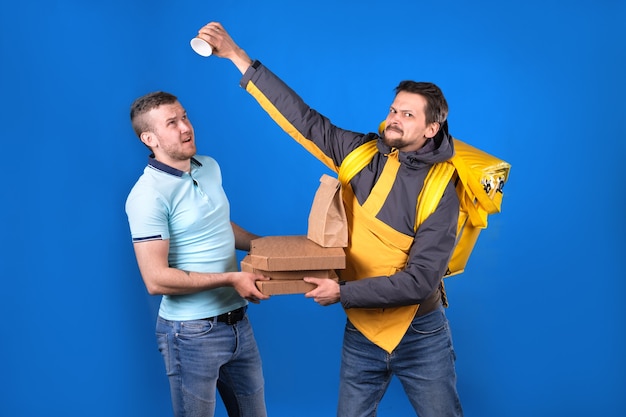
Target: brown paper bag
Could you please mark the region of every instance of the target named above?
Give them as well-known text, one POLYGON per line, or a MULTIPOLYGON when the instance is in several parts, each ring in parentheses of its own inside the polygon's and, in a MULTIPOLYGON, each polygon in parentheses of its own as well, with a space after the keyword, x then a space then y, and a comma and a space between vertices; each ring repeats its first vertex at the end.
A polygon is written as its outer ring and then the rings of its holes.
POLYGON ((347 220, 341 196, 340 183, 337 179, 325 174, 320 179, 320 185, 315 195, 308 220, 308 229, 307 238, 323 247, 346 247, 348 243, 348 231, 347 220))

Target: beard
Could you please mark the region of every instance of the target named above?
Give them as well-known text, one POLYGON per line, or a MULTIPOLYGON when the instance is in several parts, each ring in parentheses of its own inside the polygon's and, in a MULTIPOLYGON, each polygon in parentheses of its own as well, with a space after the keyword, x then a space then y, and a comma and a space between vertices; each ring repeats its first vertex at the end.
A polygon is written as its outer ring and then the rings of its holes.
POLYGON ((404 133, 401 129, 391 126, 385 129, 382 137, 385 144, 390 147, 400 149, 408 144, 403 138, 404 133), (395 136, 397 133, 398 137, 389 137, 388 132, 395 136))
POLYGON ((191 146, 187 146, 183 148, 179 146, 169 146, 163 149, 166 154, 170 158, 174 160, 181 160, 179 161, 188 160, 196 154, 196 147, 194 142, 191 146))

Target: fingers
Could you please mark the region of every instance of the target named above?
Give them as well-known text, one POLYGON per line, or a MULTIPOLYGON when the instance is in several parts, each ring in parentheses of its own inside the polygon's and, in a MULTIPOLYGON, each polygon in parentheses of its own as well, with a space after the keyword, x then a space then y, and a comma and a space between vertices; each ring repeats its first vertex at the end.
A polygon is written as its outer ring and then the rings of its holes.
POLYGON ((218 33, 221 31, 225 31, 223 27, 220 23, 216 22, 210 22, 199 30, 198 34, 213 35, 218 33))
POLYGON ((313 289, 305 294, 306 299, 307 298, 313 298, 317 303, 318 301, 315 297, 317 296, 321 279, 317 278, 308 277, 304 277, 303 280, 308 283, 310 283, 316 285, 316 288, 313 289))
POLYGON ((335 281, 325 278, 315 278, 309 277, 304 279, 303 281, 314 284, 318 287, 306 293, 305 292, 305 297, 314 299, 314 301, 323 306, 327 306, 335 303, 339 301, 339 286, 335 281))
MULTIPOLYGON (((256 281, 254 281, 253 286, 251 290, 249 295, 245 298, 254 303, 258 304, 262 300, 266 300, 270 298, 269 296, 264 294, 260 291, 256 285, 256 281)), ((258 280, 268 280, 269 278, 260 275, 258 280)))
MULTIPOLYGON (((261 299, 257 297, 253 296, 249 296, 244 298, 246 299, 246 300, 252 303, 256 304, 260 304, 261 299)), ((269 296, 266 296, 264 294, 262 299, 264 300, 269 298, 269 296)))
POLYGON ((212 22, 199 29, 197 37, 206 41, 217 51, 222 45, 223 38, 226 33, 220 23, 212 22))
POLYGON ((258 288, 255 281, 264 281, 270 279, 264 276, 248 272, 237 272, 233 280, 232 285, 241 297, 253 303, 258 304, 260 301, 269 299, 270 297, 262 293, 258 288))
POLYGON ((314 301, 323 306, 326 305, 326 298, 323 292, 319 286, 312 290, 306 293, 305 292, 305 297, 308 298, 312 298, 314 301))
POLYGON ((314 284, 318 287, 321 283, 325 278, 324 278, 305 277, 304 276, 303 280, 308 283, 314 284))
POLYGON ((257 291, 250 294, 244 297, 246 300, 255 304, 260 304, 260 301, 269 299, 271 297, 267 295, 266 295, 261 292, 257 290, 257 291))

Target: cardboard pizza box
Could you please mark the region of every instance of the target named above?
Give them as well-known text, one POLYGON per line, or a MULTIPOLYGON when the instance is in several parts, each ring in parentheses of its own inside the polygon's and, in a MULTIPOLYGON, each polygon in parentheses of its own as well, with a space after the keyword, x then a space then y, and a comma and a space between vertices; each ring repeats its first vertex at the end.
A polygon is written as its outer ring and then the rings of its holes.
MULTIPOLYGON (((287 280, 277 280, 271 279, 268 281, 256 281, 257 288, 265 295, 280 295, 304 293, 308 292, 316 288, 315 284, 308 283, 301 279, 287 280)), ((337 281, 338 279, 335 273, 331 279, 337 281)))
POLYGON ((293 236, 268 236, 252 240, 249 256, 249 262, 253 268, 265 271, 302 271, 344 269, 346 265, 344 249, 340 247, 323 247, 312 241, 304 235, 295 235, 293 236))
POLYGON ((336 276, 336 274, 332 269, 320 270, 307 270, 285 271, 268 271, 254 268, 250 260, 250 255, 245 256, 241 262, 241 270, 247 272, 259 274, 277 280, 294 280, 301 279, 305 277, 326 278, 332 278, 336 276))

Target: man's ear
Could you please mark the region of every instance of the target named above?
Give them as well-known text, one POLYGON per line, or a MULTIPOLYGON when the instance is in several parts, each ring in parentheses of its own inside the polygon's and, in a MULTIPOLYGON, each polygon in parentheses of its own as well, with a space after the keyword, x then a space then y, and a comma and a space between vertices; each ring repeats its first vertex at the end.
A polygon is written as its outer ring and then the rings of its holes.
POLYGON ((440 128, 440 124, 437 122, 433 122, 432 124, 431 122, 427 128, 427 132, 426 137, 430 139, 430 138, 434 138, 438 132, 440 128))
POLYGON ((150 148, 154 147, 154 135, 151 133, 153 132, 145 131, 140 134, 140 139, 144 144, 150 148))

